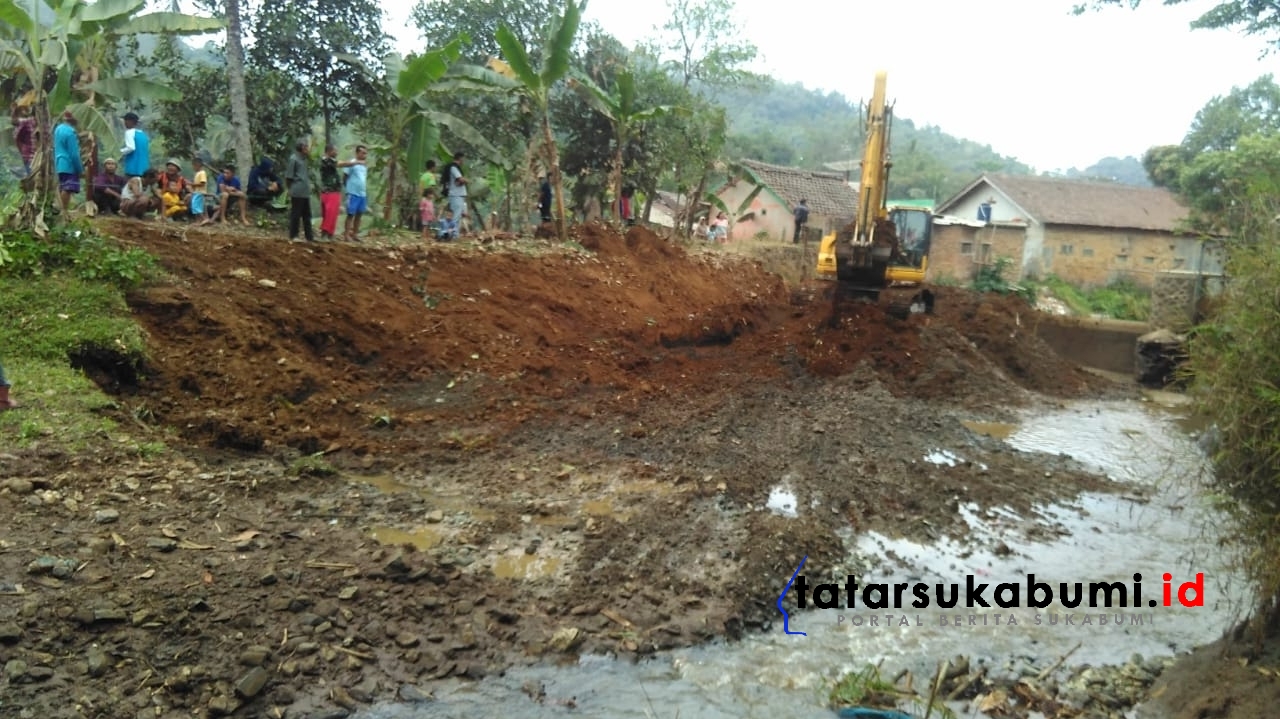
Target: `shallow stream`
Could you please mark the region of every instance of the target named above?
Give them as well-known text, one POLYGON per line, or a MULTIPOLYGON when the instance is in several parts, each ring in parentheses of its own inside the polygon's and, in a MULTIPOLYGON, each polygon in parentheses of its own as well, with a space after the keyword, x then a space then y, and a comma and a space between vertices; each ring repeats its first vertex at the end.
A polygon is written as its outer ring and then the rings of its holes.
MULTIPOLYGON (((832 718, 825 699, 833 680, 844 672, 880 662, 887 678, 906 668, 925 683, 939 663, 959 654, 987 664, 995 674, 1046 667, 1070 652, 1068 664, 1122 664, 1137 652, 1148 658, 1172 655, 1218 638, 1236 616, 1241 604, 1240 582, 1231 576, 1206 534, 1214 519, 1194 488, 1209 468, 1186 429, 1189 421, 1175 398, 1155 393, 1145 402, 1077 403, 1057 411, 1029 413, 1015 424, 970 423, 969 430, 998 438, 1019 451, 1065 454, 1109 477, 1139 485, 1133 493, 1084 495, 1074 504, 1038 507, 1033 517, 1021 517, 1004 510, 961 505, 960 510, 974 531, 975 542, 940 541, 928 546, 871 534, 850 538, 855 563, 889 556, 862 581, 928 583, 931 602, 935 583, 960 584, 960 609, 828 609, 794 613, 789 627, 808 636, 785 635, 781 620, 768 632, 736 642, 668 652, 638 664, 586 656, 573 666, 520 667, 480 682, 443 682, 432 687, 436 701, 418 705, 380 705, 357 714, 364 719, 500 716, 512 719, 569 716, 704 719, 756 717, 832 718), (1058 600, 1060 582, 1094 582, 1122 582, 1132 591, 1135 573, 1142 574, 1140 608, 1067 609, 1058 600), (998 582, 1018 582, 1026 604, 1028 573, 1051 586, 1056 600, 1045 608, 999 609, 991 596, 998 582), (1177 602, 1178 586, 1204 573, 1205 606, 1183 607, 1177 602), (966 574, 991 585, 985 595, 992 609, 964 609, 966 574), (1172 607, 1146 605, 1161 598, 1163 573, 1172 574, 1172 607), (527 695, 540 687, 546 695, 539 704, 527 695)), ((948 447, 921 447, 921 461, 945 463, 965 460, 948 447)), ((781 493, 769 505, 783 515, 807 511, 781 493)), ((789 578, 778 577, 779 593, 789 578)), ((810 587, 823 579, 809 576, 810 587)))

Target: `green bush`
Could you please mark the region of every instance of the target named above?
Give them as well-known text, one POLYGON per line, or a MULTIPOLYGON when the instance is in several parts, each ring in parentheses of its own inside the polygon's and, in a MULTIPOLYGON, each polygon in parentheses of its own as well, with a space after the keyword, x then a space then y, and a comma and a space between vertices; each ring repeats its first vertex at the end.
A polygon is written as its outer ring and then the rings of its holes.
POLYGON ((1030 304, 1035 304, 1035 291, 1033 287, 1016 284, 1006 280, 1006 274, 1013 265, 1013 260, 1008 257, 999 257, 994 264, 982 266, 970 287, 976 291, 981 292, 993 292, 1001 294, 1013 294, 1023 298, 1030 304))
POLYGON ((1229 249, 1227 270, 1230 282, 1210 321, 1192 331, 1189 344, 1189 364, 1202 410, 1216 424, 1218 437, 1214 452, 1215 476, 1212 482, 1219 505, 1235 518, 1227 537, 1239 550, 1242 567, 1254 585, 1260 601, 1258 615, 1261 620, 1280 619, 1280 230, 1270 223, 1250 242, 1233 244, 1229 249))
POLYGON ((158 275, 159 267, 154 257, 139 248, 122 248, 113 241, 98 234, 86 223, 78 223, 57 228, 43 241, 26 231, 11 231, 0 234, 0 277, 40 277, 62 272, 84 281, 105 283, 124 290, 135 288, 158 275))
POLYGON ((1085 316, 1102 315, 1113 319, 1143 321, 1149 320, 1151 301, 1150 291, 1127 280, 1120 280, 1105 287, 1092 290, 1083 290, 1054 275, 1050 275, 1042 283, 1052 294, 1076 314, 1085 316))

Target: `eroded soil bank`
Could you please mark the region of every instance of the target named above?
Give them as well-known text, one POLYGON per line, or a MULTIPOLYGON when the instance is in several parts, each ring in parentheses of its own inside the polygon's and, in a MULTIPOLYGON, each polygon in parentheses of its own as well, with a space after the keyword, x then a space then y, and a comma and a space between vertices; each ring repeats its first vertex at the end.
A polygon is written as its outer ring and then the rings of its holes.
POLYGON ((1107 489, 1107 483, 1064 460, 1022 455, 960 423, 1004 420, 1011 406, 1129 393, 1056 357, 1031 331, 1032 312, 1018 300, 940 287, 937 315, 894 319, 872 304, 835 316, 823 286, 790 289, 752 262, 676 247, 639 228, 622 237, 600 226, 576 228, 578 248, 512 241, 481 246, 294 244, 265 236, 104 221, 104 229, 159 256, 171 277, 129 299, 150 337, 150 355, 135 377, 110 356, 89 371, 118 399, 116 418, 131 431, 170 442, 171 452, 143 459, 110 449, 66 457, 53 441, 1 454, 0 655, 6 681, 0 716, 292 716, 354 708, 439 677, 482 677, 516 663, 600 651, 633 656, 767 627, 778 618, 772 603, 802 555, 811 574, 839 571, 847 556, 840 532, 863 530, 923 539, 962 530, 960 502, 1025 510, 1031 503, 1107 489), (763 509, 772 491, 783 485, 811 511, 789 519, 763 509), (939 446, 961 451, 967 461, 950 467, 923 459, 939 446))

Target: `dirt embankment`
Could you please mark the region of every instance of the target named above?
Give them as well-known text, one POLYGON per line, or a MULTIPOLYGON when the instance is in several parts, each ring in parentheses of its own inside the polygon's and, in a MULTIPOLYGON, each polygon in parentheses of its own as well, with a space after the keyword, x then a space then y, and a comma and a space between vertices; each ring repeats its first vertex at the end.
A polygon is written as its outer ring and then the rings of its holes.
POLYGON ((194 448, 149 460, 23 452, 3 456, 0 508, 11 521, 0 550, 0 657, 9 687, 0 707, 38 706, 41 716, 134 716, 138 711, 253 715, 359 705, 448 676, 482 676, 515 662, 587 651, 638 654, 770 626, 779 589, 804 554, 811 574, 841 571, 845 556, 839 533, 851 527, 919 537, 959 532, 959 502, 1028 508, 1031 502, 1099 487, 1099 481, 1057 460, 1031 460, 964 429, 962 419, 1000 419, 1011 402, 1112 392, 1102 381, 1057 358, 1028 330, 1019 301, 940 287, 937 314, 896 320, 873 304, 836 318, 821 286, 792 291, 756 265, 716 254, 689 253, 637 228, 622 236, 597 225, 575 230, 585 252, 530 243, 493 247, 290 244, 278 238, 105 221, 107 230, 158 255, 172 278, 129 299, 150 338, 150 356, 137 384, 103 367, 101 381, 118 394, 125 423, 175 433, 194 448), (764 510, 772 488, 795 493, 798 517, 764 510), (922 457, 940 446, 964 458, 954 466, 929 464, 922 457))

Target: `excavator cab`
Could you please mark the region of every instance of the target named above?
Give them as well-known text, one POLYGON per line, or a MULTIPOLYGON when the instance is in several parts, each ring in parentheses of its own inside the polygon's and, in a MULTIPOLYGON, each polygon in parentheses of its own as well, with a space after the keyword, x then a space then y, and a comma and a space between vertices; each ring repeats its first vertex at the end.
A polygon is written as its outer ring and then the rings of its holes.
POLYGON ((897 255, 886 269, 885 278, 886 283, 920 284, 924 282, 930 248, 933 214, 931 209, 909 206, 890 206, 889 216, 895 228, 898 242, 898 250, 897 255))

